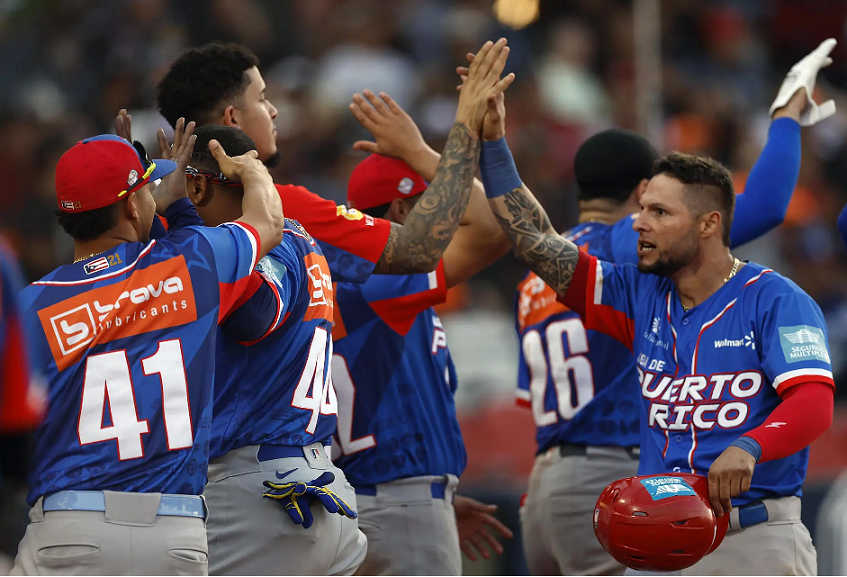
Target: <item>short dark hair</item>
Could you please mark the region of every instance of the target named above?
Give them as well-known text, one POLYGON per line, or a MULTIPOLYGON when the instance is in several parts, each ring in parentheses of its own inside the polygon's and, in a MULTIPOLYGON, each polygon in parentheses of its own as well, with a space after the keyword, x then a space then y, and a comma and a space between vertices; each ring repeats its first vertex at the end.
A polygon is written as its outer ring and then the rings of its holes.
POLYGON ((242 95, 248 84, 246 73, 250 68, 258 66, 258 58, 249 48, 233 43, 212 43, 201 47, 188 49, 173 63, 165 76, 157 86, 157 103, 159 111, 173 127, 180 116, 188 122, 193 120, 199 125, 208 124, 214 120, 213 116, 223 104, 228 104, 242 95))
POLYGON ((690 207, 698 214, 714 210, 720 211, 722 219, 722 241, 726 246, 730 246, 730 232, 735 206, 735 197, 733 181, 729 170, 717 161, 709 157, 691 155, 678 152, 672 152, 654 162, 653 175, 667 175, 686 185, 686 196, 690 207))
POLYGON ((190 164, 199 170, 210 172, 220 172, 220 166, 209 150, 209 142, 214 139, 218 141, 229 156, 237 156, 245 154, 251 150, 256 150, 256 146, 253 140, 240 129, 221 125, 208 125, 197 128, 194 133, 197 137, 190 164))
POLYGON ((118 210, 126 200, 122 200, 116 203, 97 209, 80 212, 66 212, 59 210, 55 211, 59 223, 68 235, 79 241, 87 241, 96 239, 118 224, 118 210))
POLYGON ((359 211, 375 218, 384 219, 387 213, 390 208, 392 203, 385 203, 387 204, 380 205, 366 209, 362 209, 359 211))
POLYGON ((640 182, 651 178, 653 163, 659 156, 655 149, 645 137, 632 131, 620 129, 611 129, 597 133, 585 141, 579 148, 574 159, 574 174, 579 186, 578 200, 583 201, 599 199, 609 200, 619 204, 625 203, 640 182))

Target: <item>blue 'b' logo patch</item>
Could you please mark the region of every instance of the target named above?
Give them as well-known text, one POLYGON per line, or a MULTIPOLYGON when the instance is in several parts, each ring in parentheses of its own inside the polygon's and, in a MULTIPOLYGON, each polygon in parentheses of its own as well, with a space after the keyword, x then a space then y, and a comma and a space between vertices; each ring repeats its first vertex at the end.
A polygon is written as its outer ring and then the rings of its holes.
POLYGON ((640 481, 650 494, 653 500, 661 500, 669 497, 689 495, 696 495, 696 493, 690 485, 684 480, 678 477, 655 477, 657 478, 642 479, 640 481))

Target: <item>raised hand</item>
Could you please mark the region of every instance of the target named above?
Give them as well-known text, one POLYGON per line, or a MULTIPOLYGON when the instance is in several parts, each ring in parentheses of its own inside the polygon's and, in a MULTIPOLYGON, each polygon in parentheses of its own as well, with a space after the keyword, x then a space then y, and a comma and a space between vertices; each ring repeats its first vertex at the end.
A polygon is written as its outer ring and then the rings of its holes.
MULTIPOLYGON (((835 100, 828 100, 819 105, 812 99, 817 76, 821 69, 830 65, 833 61, 829 55, 837 43, 835 39, 830 38, 824 41, 814 50, 794 65, 786 76, 769 111, 772 117, 777 117, 776 112, 794 101, 793 97, 800 91, 805 91, 804 106, 795 119, 803 126, 810 126, 836 113, 835 100)), ((795 117, 790 114, 784 114, 788 116, 795 117)))
POLYGON ((412 165, 411 159, 414 155, 429 149, 418 127, 409 115, 386 93, 380 93, 378 97, 371 90, 364 90, 364 95, 354 94, 353 102, 348 106, 355 118, 373 135, 375 142, 359 140, 352 146, 356 150, 398 158, 412 165))
POLYGON ((456 117, 456 122, 465 125, 477 136, 481 135, 483 122, 487 109, 487 100, 504 91, 514 80, 514 74, 510 74, 501 79, 500 75, 504 69, 509 52, 505 39, 502 38, 495 43, 487 42, 475 56, 468 69, 468 73, 460 94, 456 117))
POLYGON ((164 137, 164 132, 160 129, 159 140, 160 146, 164 145, 162 149, 163 158, 176 162, 177 169, 165 177, 152 192, 153 197, 156 203, 158 213, 163 214, 169 205, 179 199, 187 196, 185 170, 189 163, 193 152, 197 136, 193 134, 195 126, 193 121, 186 125, 184 118, 180 118, 176 124, 174 147, 169 147, 164 137))
POLYGON ((121 109, 118 114, 115 121, 115 129, 116 135, 125 139, 130 142, 132 142, 132 133, 131 126, 132 120, 126 109, 121 109))

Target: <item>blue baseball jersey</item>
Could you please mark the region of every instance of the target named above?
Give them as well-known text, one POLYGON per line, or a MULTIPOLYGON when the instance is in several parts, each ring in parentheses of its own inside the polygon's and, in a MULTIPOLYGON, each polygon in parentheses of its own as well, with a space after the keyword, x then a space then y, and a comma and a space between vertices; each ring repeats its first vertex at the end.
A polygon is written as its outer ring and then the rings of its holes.
MULTIPOLYGON (((628 348, 612 337, 597 331, 586 329, 577 313, 559 303, 555 292, 532 272, 518 286, 516 326, 520 342, 517 403, 531 409, 537 429, 538 453, 563 443, 585 445, 618 446, 636 446, 639 441, 639 419, 640 403, 634 359, 628 348)), ((583 250, 602 259, 614 262, 629 262, 636 258, 637 235, 632 228, 632 218, 628 217, 612 225, 597 223, 582 223, 564 235, 583 250)))
MULTIPOLYGON (((640 474, 683 472, 706 474, 713 461, 737 438, 762 424, 781 400, 780 393, 793 386, 812 381, 833 383, 827 340, 827 328, 820 308, 801 288, 779 274, 754 263, 749 263, 705 301, 687 312, 683 310, 672 282, 666 278, 639 273, 635 266, 611 264, 581 253, 577 270, 563 303, 582 313, 585 327, 611 335, 633 351, 637 361, 642 409, 640 474)), ((800 495, 808 464, 808 448, 785 458, 756 465, 750 490, 732 501, 734 505, 743 505, 763 498, 800 495)))
POLYGON ((61 267, 25 289, 21 296, 23 315, 35 335, 33 350, 34 365, 44 367, 48 387, 46 416, 37 431, 28 502, 32 505, 40 496, 68 489, 201 494, 206 481, 212 412, 216 327, 239 297, 258 258, 258 234, 246 225, 230 223, 214 228, 191 227, 149 243, 124 243, 94 258, 61 267))
POLYGON ((432 307, 447 299, 443 265, 432 273, 400 276, 375 275, 364 284, 338 283, 336 290, 337 315, 334 333, 333 380, 338 397, 338 428, 334 447, 341 455, 334 460, 354 486, 373 485, 411 476, 452 474, 460 476, 466 466, 466 455, 454 403, 457 380, 442 324, 432 307))
POLYGON ((332 356, 333 289, 328 264, 316 242, 297 222, 287 219, 282 243, 270 251, 255 268, 265 280, 264 294, 272 293, 273 303, 269 314, 263 313, 268 308, 254 297, 246 300, 221 327, 217 350, 218 371, 216 375, 211 457, 215 458, 240 447, 268 443, 302 447, 320 440, 328 443, 336 426, 337 402, 330 378, 330 363, 332 356), (263 334, 249 340, 247 323, 264 326, 261 316, 270 316, 273 320, 263 334))

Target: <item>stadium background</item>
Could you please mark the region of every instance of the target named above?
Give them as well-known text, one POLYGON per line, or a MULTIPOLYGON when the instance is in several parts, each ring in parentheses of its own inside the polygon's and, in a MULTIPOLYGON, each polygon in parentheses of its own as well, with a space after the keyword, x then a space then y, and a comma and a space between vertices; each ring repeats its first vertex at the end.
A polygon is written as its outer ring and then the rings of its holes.
MULTIPOLYGON (((506 35, 513 50, 507 70, 518 74, 507 100, 509 140, 522 175, 560 230, 575 223, 576 207, 572 159, 578 145, 593 132, 616 125, 647 133, 662 152, 673 149, 708 153, 733 169, 739 191, 763 144, 768 124, 767 108, 789 67, 828 36, 840 41, 818 87, 817 100, 836 99, 838 115, 803 133, 802 173, 783 226, 737 253, 790 276, 816 299, 827 317, 837 384, 847 376, 847 254, 834 225, 847 193, 847 0, 567 0, 88 0, 0 0, 0 229, 16 248, 30 281, 71 259, 72 245, 55 223, 53 179, 57 158, 79 138, 112 130, 115 113, 124 106, 133 114, 134 135, 155 151, 154 130, 166 124, 155 111, 155 85, 184 48, 217 40, 244 43, 259 55, 269 98, 279 110, 277 124, 282 161, 273 171, 276 181, 301 184, 326 197, 343 203, 348 175, 362 156, 351 151, 353 141, 366 135, 345 108, 353 93, 367 88, 389 92, 416 119, 430 145, 440 150, 456 109, 455 66, 486 39, 506 35)), ((512 312, 515 285, 525 271, 509 255, 464 286, 454 289, 443 316, 460 379, 458 403, 470 458, 461 491, 500 504, 502 518, 518 533, 518 503, 534 458, 534 431, 530 412, 513 406, 517 351, 512 312)), ((821 500, 838 475, 847 468, 847 389, 839 388, 833 428, 813 445, 803 515, 818 543, 822 570, 829 568, 834 533, 816 527, 821 500)), ((13 475, 0 488, 0 550, 13 555, 26 519, 20 480, 13 475)), ((525 571, 517 535, 502 558, 466 565, 466 574, 519 574, 525 571)), ((17 470, 26 452, 24 439, 4 439, 0 456, 17 470)))

